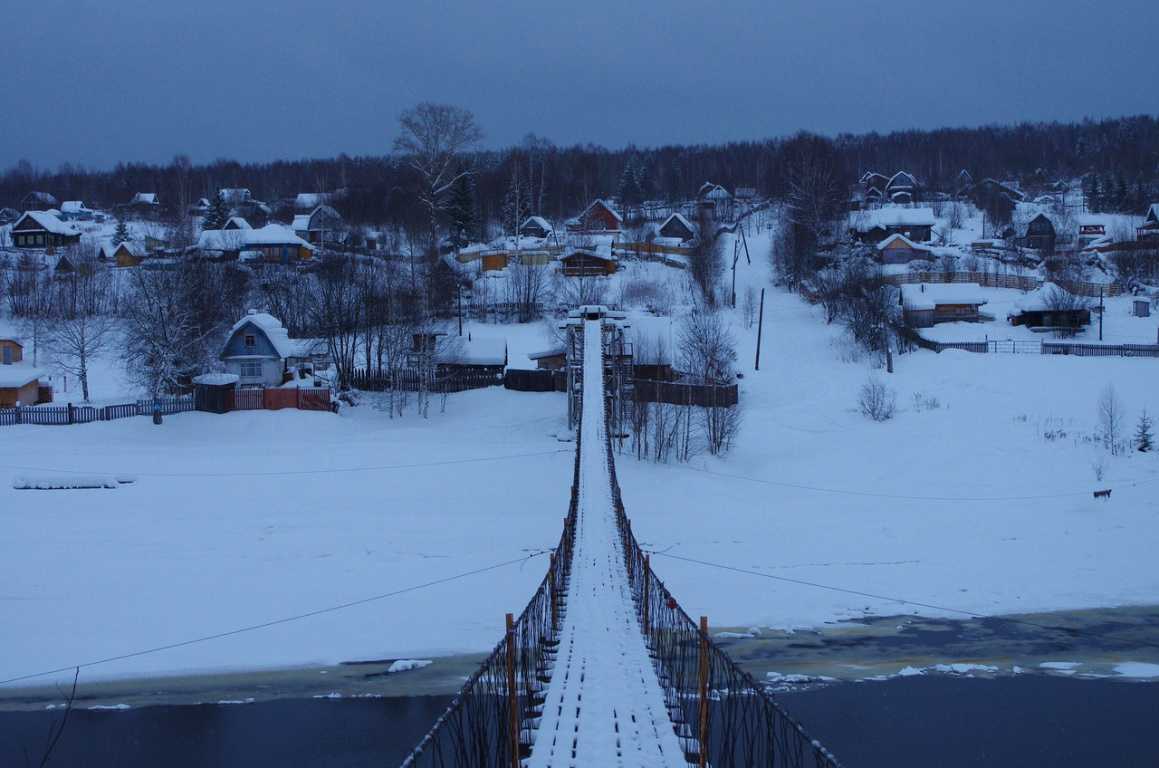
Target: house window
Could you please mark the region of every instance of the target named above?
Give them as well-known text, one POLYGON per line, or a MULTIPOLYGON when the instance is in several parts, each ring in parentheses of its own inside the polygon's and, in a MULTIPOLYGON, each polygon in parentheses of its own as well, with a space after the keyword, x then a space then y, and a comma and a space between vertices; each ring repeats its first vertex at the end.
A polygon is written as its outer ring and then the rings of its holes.
POLYGON ((245 347, 248 349, 253 349, 256 345, 256 337, 252 334, 246 334, 244 341, 245 347))
POLYGON ((262 378, 262 364, 259 362, 243 362, 240 366, 240 378, 262 378))
POLYGON ((5 346, 2 351, 3 359, 3 364, 8 365, 12 364, 12 348, 5 346))

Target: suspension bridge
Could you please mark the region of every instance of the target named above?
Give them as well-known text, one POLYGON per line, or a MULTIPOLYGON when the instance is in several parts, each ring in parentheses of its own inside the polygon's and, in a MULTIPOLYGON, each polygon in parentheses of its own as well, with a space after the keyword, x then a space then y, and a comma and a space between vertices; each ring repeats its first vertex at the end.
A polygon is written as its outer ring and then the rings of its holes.
POLYGON ((836 759, 784 711, 754 678, 743 671, 710 639, 706 618, 695 624, 651 570, 649 558, 634 537, 622 501, 608 428, 614 362, 605 352, 614 342, 617 331, 600 307, 582 307, 571 324, 573 356, 581 365, 574 392, 580 409, 570 506, 549 569, 527 607, 517 618, 508 614, 506 634, 404 763, 403 767, 500 766, 507 768, 577 768, 583 766, 699 767, 782 766, 789 768, 837 768, 836 759))

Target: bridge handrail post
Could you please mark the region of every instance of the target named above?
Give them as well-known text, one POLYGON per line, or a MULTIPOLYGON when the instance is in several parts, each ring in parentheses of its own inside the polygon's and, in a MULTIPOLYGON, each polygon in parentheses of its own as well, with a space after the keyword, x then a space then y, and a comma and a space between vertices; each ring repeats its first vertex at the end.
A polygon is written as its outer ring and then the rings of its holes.
POLYGON ((698 759, 700 768, 707 768, 708 764, 709 734, 709 703, 708 699, 709 675, 709 665, 708 620, 707 616, 700 616, 699 687, 699 719, 698 738, 699 742, 698 759))
POLYGON ((505 617, 506 627, 506 658, 509 744, 510 756, 510 768, 520 768, 520 717, 518 709, 518 698, 516 686, 515 647, 515 627, 513 614, 507 613, 505 617))
POLYGON ((650 555, 644 554, 643 577, 643 627, 645 638, 650 638, 650 579, 651 575, 650 566, 650 555))

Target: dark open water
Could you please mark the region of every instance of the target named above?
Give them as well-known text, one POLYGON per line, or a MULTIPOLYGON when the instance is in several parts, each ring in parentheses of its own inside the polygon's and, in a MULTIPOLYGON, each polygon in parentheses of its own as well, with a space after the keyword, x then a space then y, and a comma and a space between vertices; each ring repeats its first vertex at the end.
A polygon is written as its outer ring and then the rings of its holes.
MULTIPOLYGON (((808 691, 777 694, 784 705, 849 768, 996 766, 1159 766, 1159 684, 1026 676, 979 680, 938 676, 839 684, 808 691)), ((242 705, 161 706, 119 711, 75 710, 49 765, 122 768, 209 766, 396 766, 446 706, 446 697, 405 699, 305 699, 242 705)), ((18 766, 38 764, 48 726, 60 712, 0 712, 0 766, 18 766)))

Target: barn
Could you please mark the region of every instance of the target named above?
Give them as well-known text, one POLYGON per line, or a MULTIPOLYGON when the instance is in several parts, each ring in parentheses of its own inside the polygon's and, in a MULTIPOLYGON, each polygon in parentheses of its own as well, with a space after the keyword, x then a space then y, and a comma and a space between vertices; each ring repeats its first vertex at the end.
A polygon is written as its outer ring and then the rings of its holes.
POLYGON ((570 231, 591 233, 604 232, 619 232, 623 225, 623 218, 608 202, 602 199, 598 199, 593 202, 576 218, 569 220, 567 227, 570 231))

